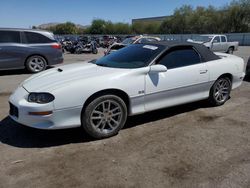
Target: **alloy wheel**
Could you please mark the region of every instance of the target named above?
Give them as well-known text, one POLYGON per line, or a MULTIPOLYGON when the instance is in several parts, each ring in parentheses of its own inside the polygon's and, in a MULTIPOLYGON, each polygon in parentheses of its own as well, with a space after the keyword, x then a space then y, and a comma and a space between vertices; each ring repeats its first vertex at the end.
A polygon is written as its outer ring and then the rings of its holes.
POLYGON ((229 97, 230 92, 231 88, 230 82, 227 79, 223 78, 219 80, 218 81, 215 86, 214 89, 214 98, 217 102, 222 103, 226 101, 229 97))
POLYGON ((122 108, 120 104, 113 100, 106 100, 99 103, 98 103, 92 112, 90 118, 91 125, 97 132, 108 134, 116 130, 120 125, 122 121, 123 114, 122 112, 122 108))
POLYGON ((46 63, 46 61, 41 57, 34 57, 30 59, 28 63, 29 69, 33 72, 39 72, 45 69, 46 63))

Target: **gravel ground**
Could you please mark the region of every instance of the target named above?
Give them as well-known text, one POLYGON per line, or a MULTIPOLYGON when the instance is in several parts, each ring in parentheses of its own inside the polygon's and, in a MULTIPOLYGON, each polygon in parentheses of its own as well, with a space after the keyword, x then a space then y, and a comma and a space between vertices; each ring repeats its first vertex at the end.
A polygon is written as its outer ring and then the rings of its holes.
MULTIPOLYGON (((95 141, 90 138, 78 128, 68 130, 44 131, 28 128, 15 123, 8 118, 8 98, 11 92, 25 79, 31 75, 23 71, 0 71, 0 188, 17 187, 125 187, 137 187, 150 188, 154 187, 207 188, 215 187, 229 188, 250 187, 250 115, 250 77, 246 78, 242 86, 232 92, 231 98, 224 106, 213 108, 209 106, 204 102, 198 102, 167 109, 160 110, 129 118, 125 128, 116 136, 108 139, 95 141)), ((101 57, 104 51, 102 49, 98 55, 85 54, 81 55, 65 54, 65 64, 101 57)), ((246 60, 250 54, 250 47, 241 47, 236 54, 246 60)))

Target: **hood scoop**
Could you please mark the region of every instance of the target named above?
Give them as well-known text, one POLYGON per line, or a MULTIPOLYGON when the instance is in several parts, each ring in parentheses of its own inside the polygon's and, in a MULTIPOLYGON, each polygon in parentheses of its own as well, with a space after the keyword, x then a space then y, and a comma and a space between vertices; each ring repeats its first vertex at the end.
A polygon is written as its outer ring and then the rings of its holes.
POLYGON ((59 72, 63 72, 63 69, 59 68, 56 70, 59 72))

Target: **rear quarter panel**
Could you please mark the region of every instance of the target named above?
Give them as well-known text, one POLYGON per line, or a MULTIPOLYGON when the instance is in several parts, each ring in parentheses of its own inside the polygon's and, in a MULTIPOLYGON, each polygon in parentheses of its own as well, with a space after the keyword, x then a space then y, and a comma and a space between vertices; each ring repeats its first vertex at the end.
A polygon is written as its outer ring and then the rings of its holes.
POLYGON ((27 50, 28 52, 27 57, 33 55, 42 55, 47 61, 48 65, 51 65, 59 63, 63 59, 63 55, 62 50, 58 49, 51 48, 52 44, 28 44, 27 46, 27 50))
POLYGON ((221 76, 224 74, 231 74, 233 78, 232 83, 233 84, 232 87, 233 89, 241 85, 242 81, 242 75, 244 78, 244 61, 242 58, 232 55, 221 53, 215 53, 221 57, 221 59, 213 61, 207 62, 207 66, 210 74, 210 81, 215 81, 221 76))

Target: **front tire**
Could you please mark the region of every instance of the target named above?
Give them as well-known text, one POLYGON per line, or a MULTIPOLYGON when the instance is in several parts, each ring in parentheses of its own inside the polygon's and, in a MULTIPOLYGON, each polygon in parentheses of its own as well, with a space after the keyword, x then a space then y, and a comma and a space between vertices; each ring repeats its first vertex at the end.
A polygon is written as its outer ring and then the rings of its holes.
POLYGON ((25 65, 27 70, 32 73, 37 73, 42 71, 46 69, 47 63, 47 61, 43 57, 38 55, 34 55, 34 56, 29 57, 26 62, 25 65))
POLYGON ((126 121, 127 117, 127 109, 126 105, 123 100, 119 97, 114 95, 105 95, 97 98, 92 101, 86 108, 82 113, 82 126, 87 133, 94 138, 98 139, 107 138, 116 135, 123 127, 126 121))
POLYGON ((223 77, 216 80, 216 81, 210 90, 209 102, 214 106, 218 106, 222 105, 229 99, 231 91, 232 85, 231 80, 227 77, 223 77))

